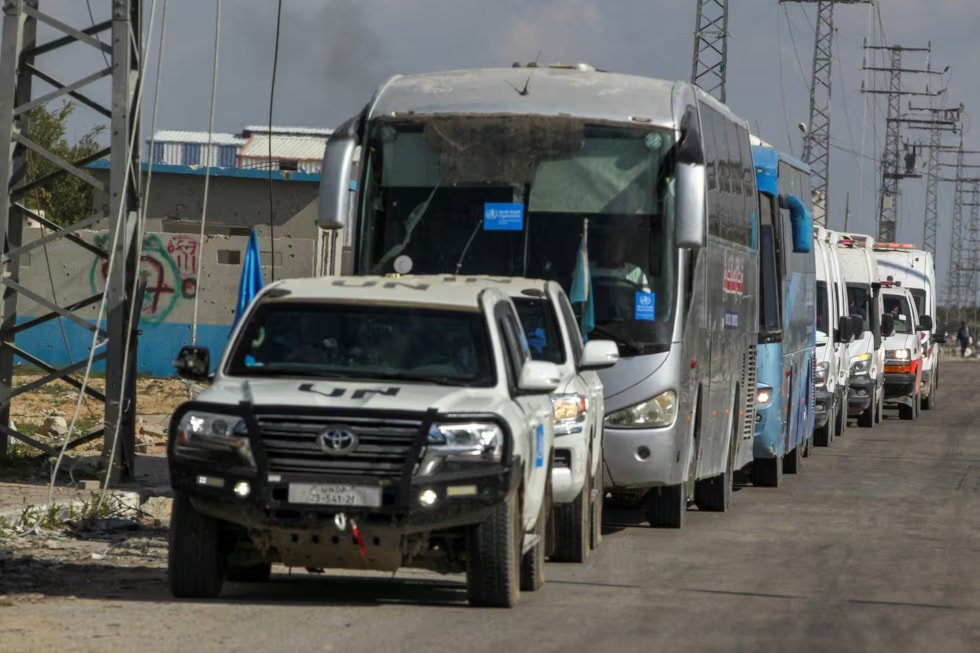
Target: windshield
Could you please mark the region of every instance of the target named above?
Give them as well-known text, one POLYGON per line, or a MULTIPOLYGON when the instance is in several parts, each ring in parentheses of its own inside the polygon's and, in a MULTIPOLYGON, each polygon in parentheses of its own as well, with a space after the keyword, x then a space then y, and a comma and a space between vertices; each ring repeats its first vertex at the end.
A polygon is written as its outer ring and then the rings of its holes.
POLYGON ((902 334, 912 333, 915 326, 912 322, 910 307, 906 297, 899 295, 892 295, 886 294, 883 298, 884 309, 886 313, 890 314, 894 317, 895 333, 902 334))
POLYGON ((543 299, 519 298, 512 298, 517 310, 533 359, 551 362, 559 365, 565 363, 566 355, 557 321, 557 317, 549 301, 543 299))
POLYGON ((863 323, 862 332, 871 330, 869 318, 871 307, 871 297, 869 289, 861 286, 847 284, 848 306, 848 316, 861 316, 863 323))
POLYGON ((630 354, 662 350, 671 341, 676 281, 671 174, 672 130, 594 124, 571 118, 520 116, 440 116, 408 121, 383 121, 372 124, 365 162, 357 268, 360 273, 390 272, 488 274, 552 279, 562 284, 580 315, 585 305, 571 290, 583 239, 586 244, 589 276, 583 263, 580 278, 591 280, 592 315, 603 336, 634 345, 630 354))
POLYGON ((819 280, 816 284, 816 310, 817 330, 823 332, 824 334, 831 335, 830 326, 831 323, 827 299, 827 283, 819 280))
POLYGON ((273 301, 259 305, 234 344, 225 373, 229 375, 272 376, 276 375, 360 379, 399 379, 484 387, 495 386, 495 379, 486 324, 481 314, 476 311, 421 309, 417 306, 387 305, 368 306, 323 302, 273 301))

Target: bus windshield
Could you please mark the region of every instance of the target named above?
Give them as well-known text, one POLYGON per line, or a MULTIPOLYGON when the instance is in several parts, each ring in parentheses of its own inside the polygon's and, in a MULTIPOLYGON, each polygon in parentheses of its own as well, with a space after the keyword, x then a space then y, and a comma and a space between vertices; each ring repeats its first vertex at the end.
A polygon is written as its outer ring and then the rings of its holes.
POLYGON ((584 329, 618 341, 625 355, 662 351, 671 343, 676 279, 673 218, 672 172, 673 131, 668 129, 601 124, 571 118, 509 115, 439 115, 410 119, 383 119, 371 124, 366 148, 355 267, 357 273, 442 273, 487 274, 551 279, 561 283, 579 312, 586 306, 571 290, 583 240, 587 244, 591 305, 584 329))

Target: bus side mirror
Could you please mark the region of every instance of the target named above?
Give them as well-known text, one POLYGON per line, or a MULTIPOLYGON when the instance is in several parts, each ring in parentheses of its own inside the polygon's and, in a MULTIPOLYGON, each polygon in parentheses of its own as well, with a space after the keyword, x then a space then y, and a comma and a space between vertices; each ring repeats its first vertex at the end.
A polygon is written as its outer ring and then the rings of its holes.
POLYGON ((180 351, 174 364, 178 377, 190 380, 199 381, 207 380, 209 378, 210 366, 210 353, 207 347, 184 346, 180 351))
POLYGON ((811 213, 796 195, 788 195, 785 199, 790 214, 792 229, 793 249, 794 253, 811 253, 813 245, 813 221, 811 213))
POLYGON ((932 331, 934 325, 931 316, 925 315, 920 316, 918 328, 917 330, 926 331, 932 331))
POLYGON ((319 212, 317 224, 321 229, 331 230, 345 228, 349 214, 352 196, 357 190, 357 182, 352 177, 353 161, 358 142, 354 119, 343 127, 339 128, 328 138, 323 156, 319 194, 319 212))
POLYGON ((706 169, 703 163, 678 163, 676 167, 676 198, 675 243, 677 247, 695 249, 704 247, 706 240, 705 230, 706 216, 705 204, 706 184, 706 169))
POLYGON ((851 342, 855 335, 854 330, 856 325, 850 316, 841 316, 839 319, 838 334, 837 341, 840 343, 847 343, 851 342))

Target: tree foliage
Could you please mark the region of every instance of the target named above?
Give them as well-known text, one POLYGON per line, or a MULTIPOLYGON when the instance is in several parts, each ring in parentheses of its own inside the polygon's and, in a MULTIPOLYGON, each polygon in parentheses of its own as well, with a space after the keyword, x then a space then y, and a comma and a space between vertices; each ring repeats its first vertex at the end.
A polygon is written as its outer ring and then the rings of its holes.
MULTIPOLYGON (((44 106, 36 107, 29 112, 28 125, 29 135, 32 141, 68 162, 74 163, 101 150, 97 137, 107 128, 103 125, 96 126, 74 143, 70 143, 67 137, 69 119, 76 107, 75 103, 67 100, 58 107, 51 110, 44 106)), ((31 209, 44 211, 46 218, 62 226, 73 224, 90 216, 93 210, 93 189, 89 184, 71 174, 63 173, 30 191, 25 199, 26 205, 31 209)), ((27 180, 31 181, 41 178, 61 169, 57 165, 30 150, 28 154, 27 180)))

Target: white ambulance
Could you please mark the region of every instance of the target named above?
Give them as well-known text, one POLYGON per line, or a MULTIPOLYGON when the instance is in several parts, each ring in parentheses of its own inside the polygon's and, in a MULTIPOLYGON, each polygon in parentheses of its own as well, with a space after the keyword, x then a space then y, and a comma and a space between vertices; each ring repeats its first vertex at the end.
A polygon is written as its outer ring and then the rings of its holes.
POLYGON ((941 346, 946 340, 943 330, 936 325, 937 289, 934 257, 931 252, 915 248, 914 244, 876 242, 874 247, 882 282, 890 281, 907 289, 913 297, 921 323, 931 323, 930 328, 918 331, 923 352, 921 407, 928 410, 934 407, 940 378, 940 362, 941 346))

